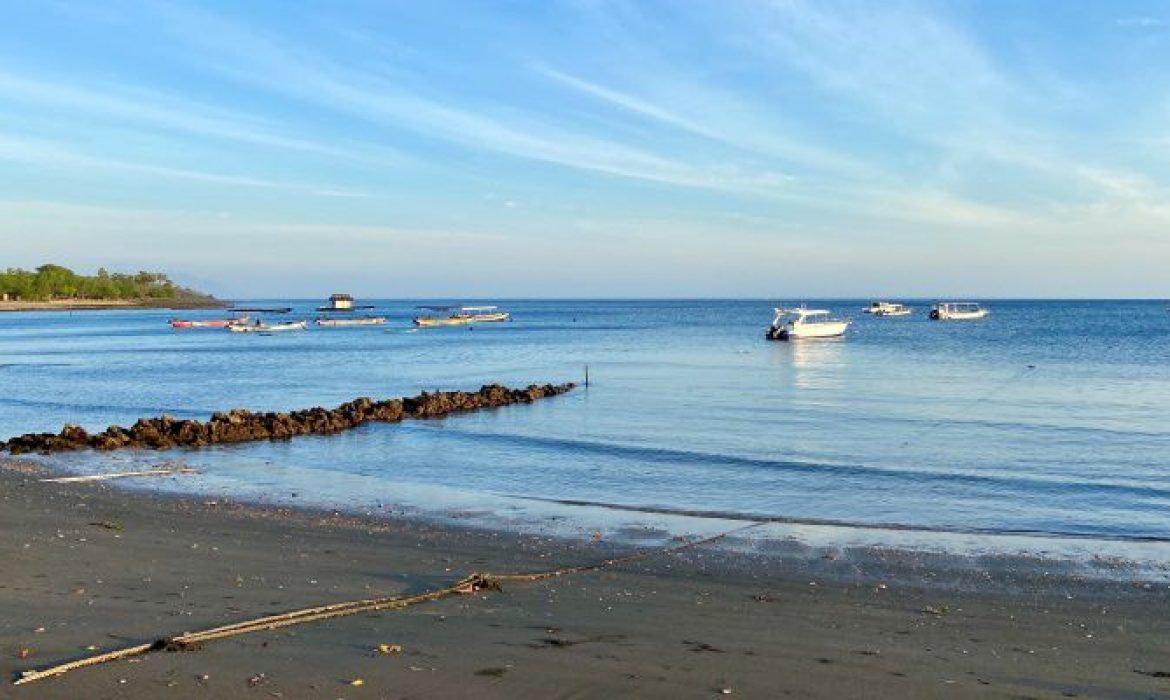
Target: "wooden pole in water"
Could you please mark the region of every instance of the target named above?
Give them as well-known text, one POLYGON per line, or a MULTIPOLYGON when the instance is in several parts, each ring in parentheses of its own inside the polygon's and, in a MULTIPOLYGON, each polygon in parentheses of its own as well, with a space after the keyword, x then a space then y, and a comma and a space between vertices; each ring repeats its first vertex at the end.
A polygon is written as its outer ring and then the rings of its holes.
POLYGON ((585 366, 585 371, 584 384, 585 388, 589 388, 589 367, 587 363, 585 366))

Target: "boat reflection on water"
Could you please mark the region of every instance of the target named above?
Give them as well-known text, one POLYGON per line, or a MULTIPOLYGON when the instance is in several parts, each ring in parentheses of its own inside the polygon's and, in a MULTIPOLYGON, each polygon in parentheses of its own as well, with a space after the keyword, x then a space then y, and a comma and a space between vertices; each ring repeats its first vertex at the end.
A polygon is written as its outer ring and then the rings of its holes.
POLYGON ((797 342, 769 344, 773 347, 773 363, 791 368, 793 387, 803 390, 838 388, 843 387, 845 368, 845 353, 846 347, 844 338, 835 338, 811 339, 797 342))

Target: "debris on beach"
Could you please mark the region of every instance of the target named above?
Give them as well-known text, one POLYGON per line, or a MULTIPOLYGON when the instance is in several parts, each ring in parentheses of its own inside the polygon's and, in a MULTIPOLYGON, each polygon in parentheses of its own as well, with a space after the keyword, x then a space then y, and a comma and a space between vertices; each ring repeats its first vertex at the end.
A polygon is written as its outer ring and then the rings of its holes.
MULTIPOLYGON (((554 579, 574 574, 603 570, 615 566, 678 553, 721 540, 735 533, 758 527, 764 524, 757 522, 715 535, 691 540, 663 549, 653 549, 591 563, 544 571, 500 574, 473 573, 448 586, 408 596, 394 596, 335 603, 270 615, 171 637, 165 637, 38 670, 22 671, 13 685, 21 685, 61 675, 71 671, 120 660, 137 661, 138 657, 158 651, 189 651, 201 648, 206 642, 262 631, 267 632, 288 626, 383 610, 399 610, 419 604, 457 596, 501 590, 500 581, 519 582, 534 582, 554 579)), ((607 637, 599 636, 584 641, 597 642, 608 641, 607 637)), ((704 644, 698 651, 722 651, 704 644)), ((349 683, 356 686, 365 684, 360 677, 349 683)), ((556 646, 567 646, 576 642, 561 644, 558 638, 556 646)), ((428 669, 410 666, 411 671, 428 669)), ((394 645, 386 645, 389 652, 394 645)))
MULTIPOLYGON (((286 413, 260 412, 238 409, 213 414, 209 422, 165 416, 139 419, 132 427, 111 426, 101 433, 90 434, 78 425, 65 425, 59 433, 28 433, 0 443, 0 448, 15 454, 38 452, 47 453, 93 449, 106 451, 126 448, 165 449, 270 440, 285 440, 304 435, 330 435, 355 428, 369 422, 398 422, 408 419, 435 419, 458 413, 532 402, 566 393, 575 387, 575 383, 532 385, 522 389, 515 389, 496 384, 485 385, 475 392, 424 392, 417 396, 377 401, 364 396, 331 409, 319 407, 286 413)), ((93 477, 64 477, 75 480, 94 480, 113 477, 108 474, 93 477)))
POLYGON ((177 468, 161 468, 135 471, 64 477, 45 478, 38 480, 42 483, 78 483, 104 481, 114 479, 147 476, 163 476, 181 474, 192 474, 199 473, 195 469, 188 467, 179 467, 177 468))

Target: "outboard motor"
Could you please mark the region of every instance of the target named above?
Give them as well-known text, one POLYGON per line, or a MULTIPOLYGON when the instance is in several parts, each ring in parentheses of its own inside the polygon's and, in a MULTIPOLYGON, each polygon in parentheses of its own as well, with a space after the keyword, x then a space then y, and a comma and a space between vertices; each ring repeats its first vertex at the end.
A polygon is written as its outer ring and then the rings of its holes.
POLYGON ((783 326, 778 327, 773 325, 768 328, 765 337, 769 340, 787 340, 789 336, 787 328, 783 326))

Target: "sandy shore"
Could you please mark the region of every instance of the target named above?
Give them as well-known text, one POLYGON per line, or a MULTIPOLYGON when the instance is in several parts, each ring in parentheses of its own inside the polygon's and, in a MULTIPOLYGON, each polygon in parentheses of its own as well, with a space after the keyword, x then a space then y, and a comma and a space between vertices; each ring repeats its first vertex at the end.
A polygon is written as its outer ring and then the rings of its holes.
POLYGON ((79 299, 66 300, 62 299, 45 301, 0 301, 0 312, 45 311, 71 311, 94 310, 131 309, 214 309, 223 308, 228 305, 217 300, 175 299, 171 300, 159 299, 137 300, 79 299))
MULTIPOLYGON (((153 654, 19 687, 0 686, 0 698, 384 698, 797 697, 801 698, 1068 697, 1149 698, 1170 696, 1170 593, 1164 585, 1086 582, 972 567, 967 577, 944 584, 901 562, 838 571, 787 562, 697 549, 614 568, 382 613, 366 614, 218 641, 195 652, 153 654), (402 645, 401 653, 378 653, 379 644, 402 645)), ((614 545, 440 527, 405 521, 369 522, 321 514, 141 495, 101 485, 44 485, 15 462, 0 468, 0 666, 6 682, 24 671, 115 647, 295 608, 442 587, 473 571, 527 571, 592 561, 616 554, 614 545)))

